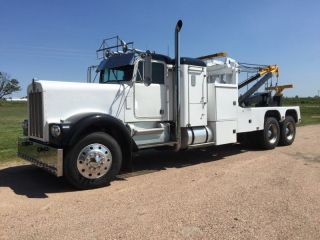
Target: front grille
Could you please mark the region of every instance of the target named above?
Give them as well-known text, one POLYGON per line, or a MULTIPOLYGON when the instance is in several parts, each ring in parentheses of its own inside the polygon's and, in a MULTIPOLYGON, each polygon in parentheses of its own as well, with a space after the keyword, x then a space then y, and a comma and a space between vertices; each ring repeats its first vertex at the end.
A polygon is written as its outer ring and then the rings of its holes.
POLYGON ((29 107, 29 124, 30 136, 32 137, 43 138, 43 101, 42 92, 30 92, 28 97, 29 107))

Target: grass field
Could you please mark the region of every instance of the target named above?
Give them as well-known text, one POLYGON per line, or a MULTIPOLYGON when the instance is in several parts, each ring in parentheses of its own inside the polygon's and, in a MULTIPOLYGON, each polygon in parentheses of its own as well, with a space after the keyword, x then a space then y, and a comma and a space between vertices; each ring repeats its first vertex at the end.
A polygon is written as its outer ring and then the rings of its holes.
POLYGON ((300 109, 302 117, 302 121, 301 125, 318 124, 320 123, 320 98, 284 98, 284 100, 283 105, 288 106, 300 106, 300 109))
POLYGON ((0 162, 4 162, 8 161, 17 160, 16 154, 16 150, 17 137, 22 134, 21 123, 27 116, 27 106, 26 102, 8 102, 0 101, 0 162))
MULTIPOLYGON (((17 137, 22 134, 21 126, 21 122, 27 117, 27 107, 26 102, 10 102, 0 101, 0 163, 3 162, 18 160, 16 156, 16 150, 17 137)), ((320 98, 286 98, 284 101, 284 105, 299 105, 301 110, 302 118, 302 125, 313 124, 320 124, 320 98)))

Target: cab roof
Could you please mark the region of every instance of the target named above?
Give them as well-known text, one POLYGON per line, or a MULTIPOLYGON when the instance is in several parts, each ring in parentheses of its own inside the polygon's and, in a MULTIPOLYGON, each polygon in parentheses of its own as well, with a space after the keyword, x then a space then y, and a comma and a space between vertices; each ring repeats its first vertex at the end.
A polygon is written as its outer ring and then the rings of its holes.
MULTIPOLYGON (((122 66, 131 65, 134 63, 135 55, 136 54, 131 52, 129 53, 121 54, 110 57, 101 61, 97 69, 97 73, 98 72, 106 68, 113 68, 122 66)), ((185 64, 197 66, 201 66, 205 67, 206 63, 200 59, 194 58, 185 57, 181 57, 180 60, 180 64, 185 64)), ((168 56, 161 54, 153 53, 151 54, 152 58, 152 59, 165 62, 166 64, 170 64, 174 65, 176 61, 168 56)))

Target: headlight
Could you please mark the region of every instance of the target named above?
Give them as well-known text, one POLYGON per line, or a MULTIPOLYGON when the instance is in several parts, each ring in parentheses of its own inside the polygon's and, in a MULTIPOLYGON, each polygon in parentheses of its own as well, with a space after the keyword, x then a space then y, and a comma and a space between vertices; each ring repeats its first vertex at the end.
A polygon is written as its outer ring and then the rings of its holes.
POLYGON ((54 137, 56 137, 60 136, 61 132, 61 129, 59 125, 52 125, 50 131, 51 131, 51 135, 54 137))

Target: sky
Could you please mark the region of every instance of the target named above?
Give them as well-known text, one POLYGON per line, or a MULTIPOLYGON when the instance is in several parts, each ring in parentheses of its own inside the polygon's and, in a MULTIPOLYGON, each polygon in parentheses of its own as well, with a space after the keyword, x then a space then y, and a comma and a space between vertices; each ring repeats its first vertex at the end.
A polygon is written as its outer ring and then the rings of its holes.
POLYGON ((134 41, 134 47, 141 49, 147 49, 173 57, 174 51, 174 28, 178 19, 183 19, 183 27, 181 31, 181 56, 196 57, 223 51, 227 52, 229 56, 240 62, 267 64, 278 64, 280 68, 279 84, 293 83, 295 88, 286 90, 285 96, 315 96, 320 88, 320 77, 317 73, 320 69, 320 0, 266 0, 192 1, 187 0, 181 1, 157 1, 145 0, 141 1, 75 0, 54 0, 50 1, 38 0, 19 1, 15 0, 0 0, 1 11, 0 24, 0 71, 6 72, 21 82, 22 90, 12 96, 19 97, 26 95, 26 88, 33 78, 49 80, 78 81, 86 81, 87 66, 100 63, 96 56, 96 50, 100 45, 103 38, 118 35, 126 41, 134 41))

